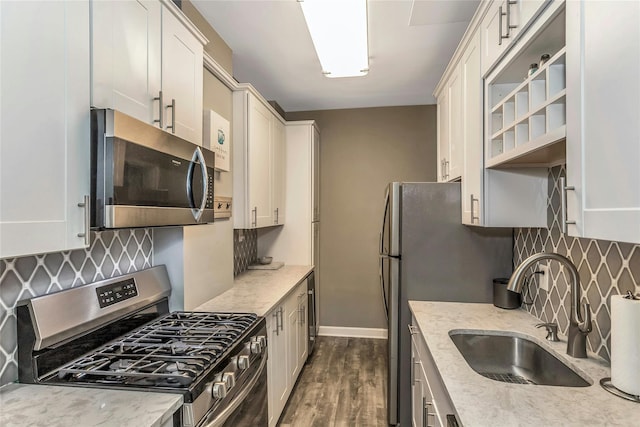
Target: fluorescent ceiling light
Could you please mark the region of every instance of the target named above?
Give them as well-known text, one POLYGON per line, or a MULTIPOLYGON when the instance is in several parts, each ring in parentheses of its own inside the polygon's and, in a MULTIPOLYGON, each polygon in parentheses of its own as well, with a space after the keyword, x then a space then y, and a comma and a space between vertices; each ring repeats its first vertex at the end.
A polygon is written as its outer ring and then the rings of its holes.
POLYGON ((367 74, 368 70, 367 6, 366 0, 299 0, 324 74, 330 77, 340 77, 363 76, 367 74))

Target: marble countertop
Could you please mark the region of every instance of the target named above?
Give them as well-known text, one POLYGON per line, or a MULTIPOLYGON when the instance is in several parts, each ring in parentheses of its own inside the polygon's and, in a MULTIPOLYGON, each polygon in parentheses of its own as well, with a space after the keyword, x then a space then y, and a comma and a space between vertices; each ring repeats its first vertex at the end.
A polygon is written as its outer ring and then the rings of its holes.
POLYGON ((592 352, 587 359, 575 359, 566 354, 566 337, 560 336, 561 342, 545 341, 546 331, 535 327, 539 320, 523 310, 504 310, 488 304, 410 301, 409 305, 415 317, 458 414, 460 422, 466 427, 527 426, 637 426, 640 422, 640 405, 617 397, 602 389, 599 383, 601 378, 610 376, 610 366, 592 352), (580 374, 593 385, 587 387, 562 387, 535 385, 517 385, 490 380, 474 372, 458 351, 448 334, 452 330, 497 331, 512 332, 523 335, 542 346, 580 374))
POLYGON ((172 418, 173 414, 181 407, 184 398, 179 394, 93 389, 75 387, 20 384, 8 384, 0 389, 0 425, 4 427, 31 427, 44 426, 48 427, 81 426, 159 427, 172 418))
POLYGON ((285 266, 276 270, 252 270, 244 272, 235 278, 233 288, 195 308, 195 311, 220 312, 246 312, 255 313, 259 316, 264 316, 268 313, 294 289, 313 269, 313 266, 285 266))

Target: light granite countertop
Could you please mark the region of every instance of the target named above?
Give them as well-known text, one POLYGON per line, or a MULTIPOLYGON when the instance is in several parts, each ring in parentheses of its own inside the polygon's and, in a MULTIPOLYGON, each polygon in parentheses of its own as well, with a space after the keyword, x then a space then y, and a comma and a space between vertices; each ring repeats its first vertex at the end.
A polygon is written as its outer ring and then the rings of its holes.
POLYGON ((535 327, 539 320, 523 310, 504 310, 488 304, 410 301, 409 304, 458 414, 461 422, 465 427, 538 426, 640 426, 640 405, 617 397, 602 389, 599 383, 601 378, 610 376, 610 366, 592 352, 587 359, 575 359, 566 354, 566 337, 560 336, 561 342, 545 341, 546 331, 535 327), (535 385, 517 385, 490 380, 476 373, 466 362, 448 335, 450 330, 499 331, 523 335, 542 346, 580 374, 593 385, 586 387, 562 387, 535 385))
POLYGON ((264 316, 270 311, 281 301, 313 270, 314 266, 285 266, 276 270, 249 270, 235 277, 233 288, 195 308, 195 311, 220 312, 246 312, 255 313, 259 316, 264 316))
POLYGON ((8 384, 0 389, 0 425, 4 427, 35 427, 39 426, 54 427, 80 426, 135 427, 159 427, 171 419, 173 415, 182 405, 183 399, 180 394, 94 389, 75 387, 20 384, 8 384))

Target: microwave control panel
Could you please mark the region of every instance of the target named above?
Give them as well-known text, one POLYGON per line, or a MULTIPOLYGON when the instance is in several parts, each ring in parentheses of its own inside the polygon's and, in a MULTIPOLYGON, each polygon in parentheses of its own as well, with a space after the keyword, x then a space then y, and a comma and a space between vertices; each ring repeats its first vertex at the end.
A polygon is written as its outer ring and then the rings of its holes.
POLYGON ((104 308, 125 300, 132 298, 138 295, 138 292, 134 278, 129 279, 96 288, 96 291, 100 308, 104 308))

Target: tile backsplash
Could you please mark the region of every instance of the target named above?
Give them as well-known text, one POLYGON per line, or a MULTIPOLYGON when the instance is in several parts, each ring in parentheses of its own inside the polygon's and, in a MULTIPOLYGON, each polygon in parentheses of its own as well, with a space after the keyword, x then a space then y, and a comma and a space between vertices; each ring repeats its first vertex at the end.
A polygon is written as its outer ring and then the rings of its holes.
MULTIPOLYGON (((568 257, 578 269, 581 283, 582 301, 590 303, 593 322, 593 330, 588 337, 588 344, 591 350, 606 360, 610 361, 611 351, 610 339, 611 325, 610 296, 627 292, 640 293, 640 246, 626 243, 570 237, 561 232, 561 215, 559 178, 565 175, 565 166, 558 166, 550 169, 549 176, 548 228, 525 228, 515 229, 514 257, 514 265, 517 265, 530 255, 541 251, 558 253, 568 257)), ((562 333, 566 334, 568 329, 570 301, 568 274, 557 262, 549 262, 551 276, 548 291, 541 290, 537 283, 532 283, 525 292, 524 299, 533 303, 525 308, 544 322, 557 322, 562 333)), ((532 282, 536 280, 538 275, 534 275, 532 282)))
POLYGON ((246 271, 249 265, 257 262, 257 229, 252 229, 248 230, 234 229, 233 245, 234 255, 234 277, 243 272, 246 271))
POLYGON ((147 268, 153 266, 153 242, 151 229, 136 229, 132 230, 105 231, 92 233, 92 242, 89 248, 78 250, 7 259, 0 259, 0 386, 17 380, 17 352, 16 319, 14 311, 17 301, 42 295, 147 268))

